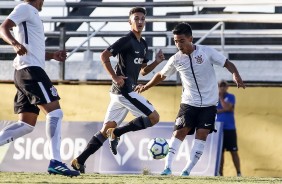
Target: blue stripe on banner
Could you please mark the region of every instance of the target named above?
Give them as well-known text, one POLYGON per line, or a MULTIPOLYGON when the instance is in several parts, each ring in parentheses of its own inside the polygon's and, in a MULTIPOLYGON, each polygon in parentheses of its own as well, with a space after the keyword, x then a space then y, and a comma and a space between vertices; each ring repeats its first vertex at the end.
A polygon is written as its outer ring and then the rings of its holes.
POLYGON ((24 21, 23 24, 25 36, 25 43, 28 44, 28 37, 27 28, 26 21, 24 21))

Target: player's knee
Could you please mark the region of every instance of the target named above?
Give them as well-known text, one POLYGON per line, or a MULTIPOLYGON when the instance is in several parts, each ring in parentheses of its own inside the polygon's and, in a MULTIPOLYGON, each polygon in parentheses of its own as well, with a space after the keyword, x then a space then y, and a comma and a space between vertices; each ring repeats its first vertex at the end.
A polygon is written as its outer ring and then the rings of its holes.
POLYGON ((24 135, 30 133, 34 130, 34 126, 32 126, 22 121, 18 121, 17 124, 19 127, 22 127, 21 130, 23 134, 24 135))
POLYGON ((48 118, 56 117, 57 118, 63 118, 63 111, 61 109, 58 109, 54 110, 48 113, 46 116, 48 118))
POLYGON ((199 129, 196 131, 196 135, 195 138, 201 140, 205 141, 206 140, 208 135, 210 131, 209 129, 199 129))
POLYGON ((173 133, 176 138, 180 140, 184 140, 188 132, 186 127, 182 128, 177 130, 173 133))
POLYGON ((154 125, 158 123, 160 118, 159 114, 155 111, 153 113, 149 115, 149 118, 153 126, 154 125))
POLYGON ((109 121, 105 123, 104 124, 101 130, 100 131, 106 138, 106 131, 110 128, 115 128, 117 126, 116 122, 112 121, 109 121))

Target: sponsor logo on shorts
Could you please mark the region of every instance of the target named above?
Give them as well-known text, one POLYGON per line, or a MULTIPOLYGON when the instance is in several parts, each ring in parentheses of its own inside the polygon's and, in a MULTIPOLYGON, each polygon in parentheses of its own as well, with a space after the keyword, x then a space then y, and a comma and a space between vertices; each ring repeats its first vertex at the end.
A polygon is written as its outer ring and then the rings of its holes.
POLYGON ((58 96, 57 89, 53 86, 49 89, 51 90, 51 94, 54 96, 58 96))

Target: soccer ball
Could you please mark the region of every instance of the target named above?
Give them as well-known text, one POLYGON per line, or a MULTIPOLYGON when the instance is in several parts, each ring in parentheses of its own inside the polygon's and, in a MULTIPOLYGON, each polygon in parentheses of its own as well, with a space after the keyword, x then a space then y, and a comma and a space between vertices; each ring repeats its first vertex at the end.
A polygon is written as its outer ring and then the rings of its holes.
POLYGON ((165 157, 168 153, 169 149, 169 146, 167 142, 164 138, 155 138, 151 140, 150 141, 148 145, 148 151, 149 155, 150 155, 155 159, 161 159, 165 157))

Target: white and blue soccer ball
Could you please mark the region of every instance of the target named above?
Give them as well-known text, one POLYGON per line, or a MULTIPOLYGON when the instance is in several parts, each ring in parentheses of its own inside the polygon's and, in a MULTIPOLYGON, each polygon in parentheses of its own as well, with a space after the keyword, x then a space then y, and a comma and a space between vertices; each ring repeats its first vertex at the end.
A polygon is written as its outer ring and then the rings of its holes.
POLYGON ((150 155, 155 159, 161 159, 165 157, 168 153, 169 149, 169 146, 166 140, 167 139, 161 138, 155 138, 151 140, 150 141, 148 144, 148 151, 149 155, 150 155))

